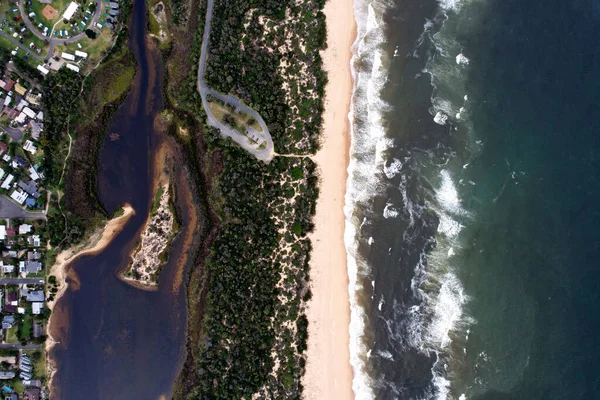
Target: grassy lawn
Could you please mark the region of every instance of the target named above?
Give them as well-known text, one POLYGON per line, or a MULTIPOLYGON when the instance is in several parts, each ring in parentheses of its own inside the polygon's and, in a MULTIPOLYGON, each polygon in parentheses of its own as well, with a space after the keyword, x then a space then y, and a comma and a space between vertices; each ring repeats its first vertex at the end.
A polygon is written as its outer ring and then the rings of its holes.
POLYGON ((247 114, 243 113, 236 113, 225 106, 216 101, 211 101, 213 102, 209 102, 209 106, 213 114, 217 120, 222 121, 226 115, 232 116, 235 122, 237 129, 241 131, 240 133, 244 133, 249 126, 253 128, 259 132, 263 132, 259 124, 247 114), (247 123, 252 120, 250 125, 247 123))
POLYGON ((33 369, 34 375, 33 373, 34 378, 41 379, 45 377, 45 359, 44 355, 45 349, 45 344, 40 351, 24 351, 23 353, 28 355, 32 363, 33 369))
POLYGON ((88 53, 88 58, 80 63, 80 65, 84 74, 94 67, 104 58, 114 42, 114 31, 107 29, 103 29, 99 35, 94 39, 85 38, 76 43, 71 43, 67 45, 60 45, 56 46, 56 50, 60 52, 65 51, 72 54, 77 50, 88 53), (81 48, 77 45, 80 44, 81 48))
POLYGON ((31 337, 32 321, 32 317, 30 314, 26 314, 25 316, 24 314, 23 322, 20 324, 19 329, 22 338, 29 340, 31 337))
POLYGON ((19 341, 16 335, 17 328, 18 327, 14 326, 13 327, 7 330, 6 331, 6 342, 9 343, 19 343, 19 341))

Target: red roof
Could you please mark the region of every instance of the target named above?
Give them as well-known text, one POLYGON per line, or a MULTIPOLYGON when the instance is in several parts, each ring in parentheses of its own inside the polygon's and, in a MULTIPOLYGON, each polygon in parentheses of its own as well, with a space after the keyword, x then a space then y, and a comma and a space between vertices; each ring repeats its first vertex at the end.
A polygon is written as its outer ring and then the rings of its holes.
POLYGON ((8 92, 12 89, 15 83, 16 82, 11 79, 8 79, 6 82, 5 87, 4 85, 4 90, 8 92))
POLYGON ((6 231, 7 237, 14 237, 16 234, 15 230, 11 227, 7 228, 6 231))
POLYGON ((8 148, 7 144, 4 142, 0 141, 0 154, 1 154, 7 150, 8 148))

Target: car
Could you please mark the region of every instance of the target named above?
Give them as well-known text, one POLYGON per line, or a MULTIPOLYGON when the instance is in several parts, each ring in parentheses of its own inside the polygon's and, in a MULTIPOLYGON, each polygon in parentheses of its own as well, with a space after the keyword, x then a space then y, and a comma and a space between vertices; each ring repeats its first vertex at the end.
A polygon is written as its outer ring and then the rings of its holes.
POLYGON ((27 29, 28 28, 24 27, 21 29, 21 32, 25 32, 27 29))
POLYGON ((39 26, 37 27, 41 29, 43 26, 42 22, 41 24, 40 22, 37 26, 39 26))

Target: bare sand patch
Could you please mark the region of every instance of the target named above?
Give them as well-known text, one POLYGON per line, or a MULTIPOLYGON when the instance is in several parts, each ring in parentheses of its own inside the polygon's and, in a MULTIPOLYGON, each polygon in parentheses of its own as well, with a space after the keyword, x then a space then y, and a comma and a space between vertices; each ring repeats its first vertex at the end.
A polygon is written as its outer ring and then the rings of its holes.
POLYGON ((52 20, 56 18, 58 15, 58 11, 50 5, 46 5, 43 9, 42 11, 42 15, 48 20, 52 20))

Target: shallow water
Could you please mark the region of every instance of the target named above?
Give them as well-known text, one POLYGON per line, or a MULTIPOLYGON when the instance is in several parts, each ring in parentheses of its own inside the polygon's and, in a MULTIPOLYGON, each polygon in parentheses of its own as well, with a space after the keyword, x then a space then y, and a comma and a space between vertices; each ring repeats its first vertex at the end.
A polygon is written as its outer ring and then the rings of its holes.
MULTIPOLYGON (((100 157, 98 179, 100 200, 108 211, 112 212, 125 202, 132 205, 136 213, 128 222, 121 233, 98 255, 82 257, 68 267, 68 288, 55 307, 52 329, 58 342, 50 354, 58 369, 53 384, 53 397, 63 399, 155 399, 161 396, 170 397, 173 383, 182 364, 185 346, 186 303, 185 292, 182 282, 183 265, 180 256, 172 258, 162 271, 158 291, 139 290, 116 277, 128 264, 128 256, 136 242, 148 215, 152 194, 153 159, 162 138, 153 129, 154 118, 162 106, 161 94, 162 68, 159 56, 145 46, 145 2, 135 1, 130 32, 130 45, 139 66, 133 88, 117 112, 109 132, 119 134, 118 140, 113 140, 107 135, 100 157)), ((184 194, 179 201, 184 230, 188 228, 189 199, 184 194)), ((189 243, 184 243, 186 235, 179 235, 173 246, 173 254, 184 254, 189 243)))

